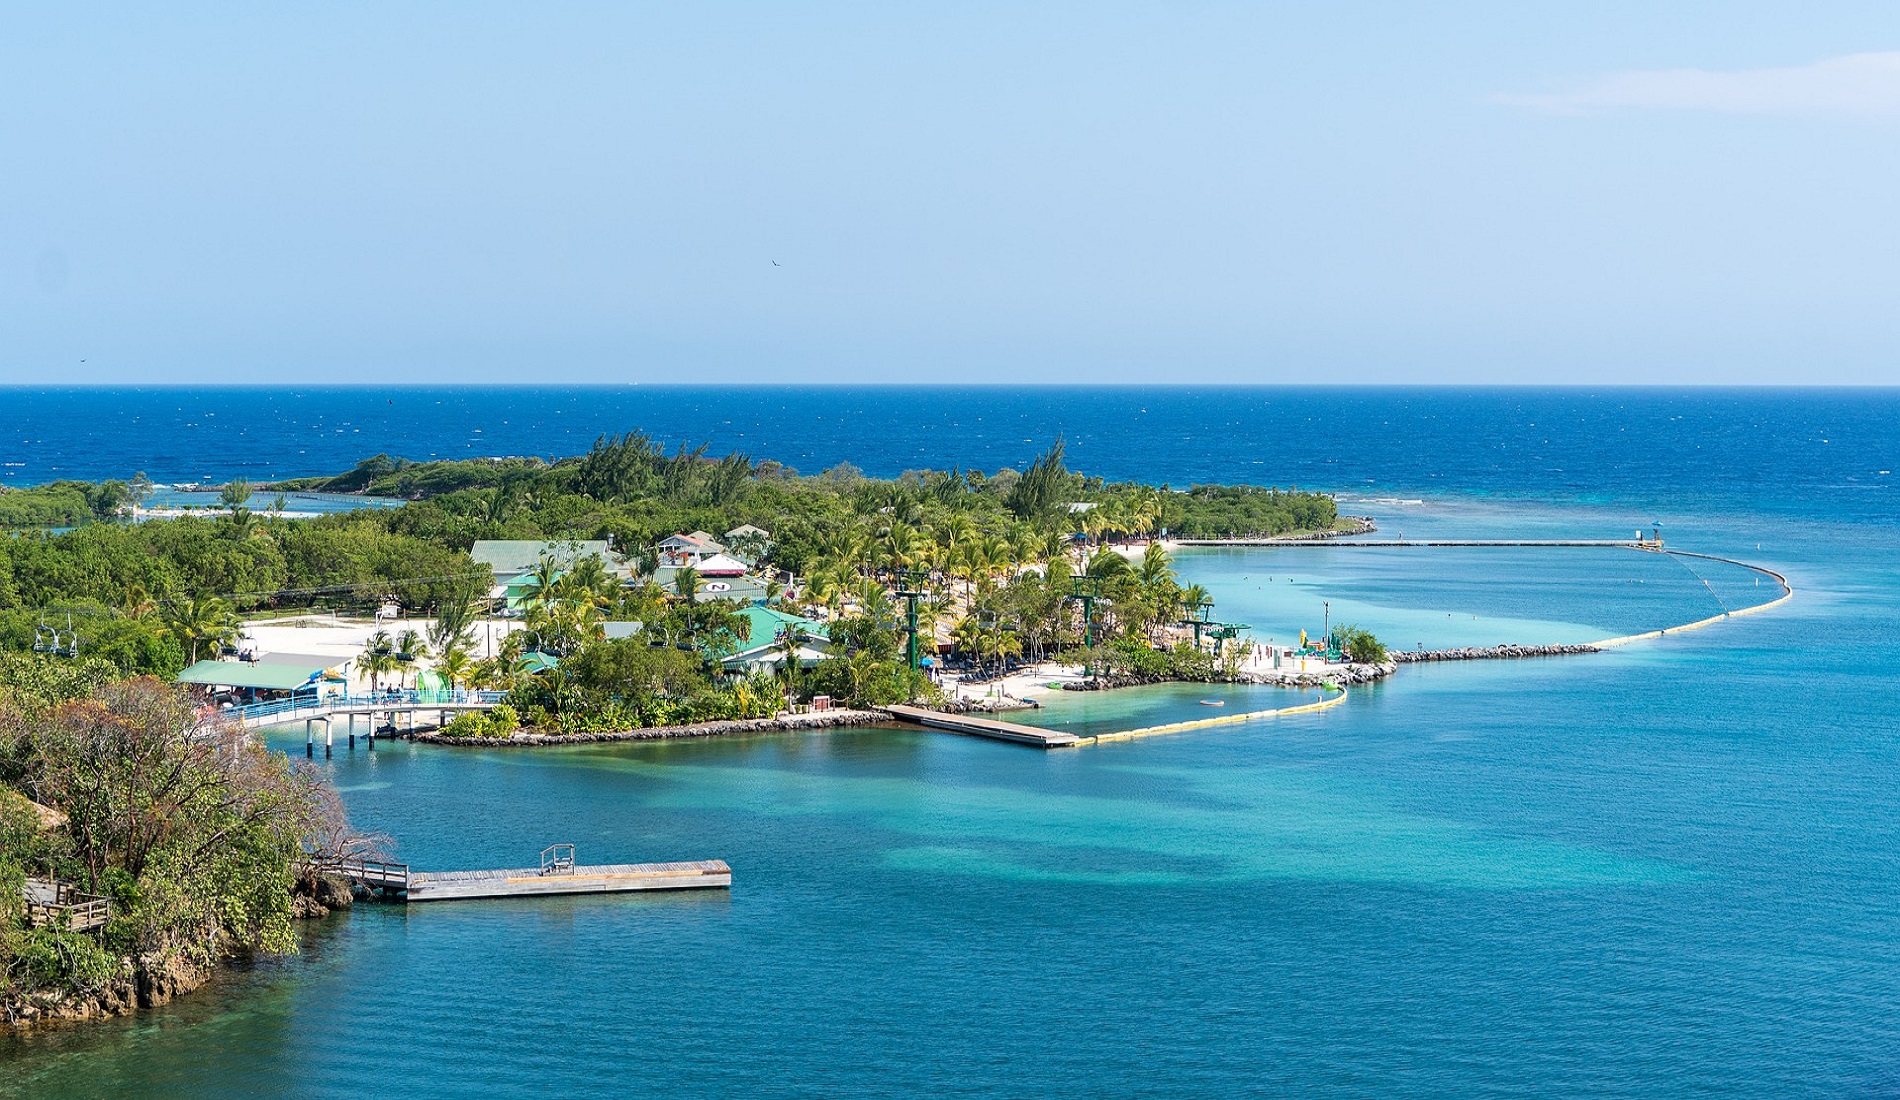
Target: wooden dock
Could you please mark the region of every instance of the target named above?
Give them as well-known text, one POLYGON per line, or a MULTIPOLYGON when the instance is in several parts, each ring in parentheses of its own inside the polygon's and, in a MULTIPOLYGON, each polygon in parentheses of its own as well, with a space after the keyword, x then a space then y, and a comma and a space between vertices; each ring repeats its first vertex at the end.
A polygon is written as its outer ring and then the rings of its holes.
POLYGON ((723 860, 584 866, 575 864, 573 845, 560 844, 544 850, 539 868, 499 869, 415 873, 407 865, 369 860, 320 860, 319 870, 396 899, 413 902, 629 892, 633 891, 730 888, 731 869, 723 860))
POLYGON ((893 705, 881 708, 894 718, 928 727, 975 736, 1044 748, 1073 747, 1081 740, 1071 733, 1021 725, 969 714, 946 713, 912 706, 893 705))

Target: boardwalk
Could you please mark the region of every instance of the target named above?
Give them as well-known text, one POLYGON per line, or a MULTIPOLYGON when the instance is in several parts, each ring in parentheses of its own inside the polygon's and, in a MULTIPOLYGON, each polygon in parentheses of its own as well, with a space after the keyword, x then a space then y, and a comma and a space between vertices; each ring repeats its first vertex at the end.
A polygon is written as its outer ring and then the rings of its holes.
POLYGON ((239 722, 249 728, 288 724, 297 721, 311 722, 365 716, 373 720, 376 715, 411 714, 433 712, 439 715, 492 709, 506 699, 506 693, 495 691, 409 691, 382 691, 374 694, 333 695, 320 698, 306 696, 229 708, 218 712, 218 717, 239 722))
POLYGON ((898 719, 933 728, 975 736, 1044 748, 1072 747, 1080 742, 1074 734, 1021 725, 969 714, 956 714, 903 705, 882 707, 885 712, 898 719))

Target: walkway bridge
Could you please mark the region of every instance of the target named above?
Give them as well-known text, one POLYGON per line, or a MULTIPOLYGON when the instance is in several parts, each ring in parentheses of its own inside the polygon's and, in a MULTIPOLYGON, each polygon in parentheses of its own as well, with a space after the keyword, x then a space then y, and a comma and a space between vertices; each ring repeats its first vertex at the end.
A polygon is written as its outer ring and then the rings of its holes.
POLYGON ((388 726, 395 727, 397 715, 408 715, 413 728, 418 714, 435 713, 438 725, 445 725, 453 714, 491 710, 506 700, 505 691, 452 690, 409 690, 313 697, 304 696, 234 707, 218 712, 219 716, 239 723, 250 729, 305 722, 307 755, 314 755, 314 726, 321 721, 325 730, 325 755, 330 756, 333 746, 332 720, 346 719, 349 745, 354 748, 356 719, 367 718, 370 746, 373 750, 380 715, 387 715, 388 726))

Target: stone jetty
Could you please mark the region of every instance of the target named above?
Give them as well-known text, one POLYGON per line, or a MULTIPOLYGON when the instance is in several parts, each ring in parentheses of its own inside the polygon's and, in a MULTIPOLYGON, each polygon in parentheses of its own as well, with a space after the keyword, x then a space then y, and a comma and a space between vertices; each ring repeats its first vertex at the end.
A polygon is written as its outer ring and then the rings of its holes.
POLYGON ((1392 651, 1390 657, 1399 664, 1431 662, 1531 658, 1579 655, 1601 652, 1598 646, 1586 644, 1508 645, 1485 647, 1470 647, 1434 650, 1392 651))

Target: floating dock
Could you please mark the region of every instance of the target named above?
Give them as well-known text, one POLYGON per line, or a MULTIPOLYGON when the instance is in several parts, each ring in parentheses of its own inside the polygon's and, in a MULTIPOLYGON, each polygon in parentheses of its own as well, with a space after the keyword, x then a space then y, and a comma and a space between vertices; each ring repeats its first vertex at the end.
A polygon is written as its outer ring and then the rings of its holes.
POLYGON ((881 708, 892 717, 928 727, 975 736, 1044 748, 1073 747, 1081 741, 1077 736, 1069 733, 1021 725, 969 714, 957 714, 901 705, 893 705, 881 708))
POLYGON ((722 860, 688 862, 578 866, 544 874, 535 868, 417 873, 409 876, 405 898, 410 902, 661 890, 730 888, 732 871, 722 860))
POLYGON ((415 902, 731 887, 731 869, 723 860, 583 866, 575 864, 573 845, 559 844, 544 850, 539 868, 502 869, 415 873, 405 864, 365 860, 318 860, 318 869, 389 897, 415 902))

